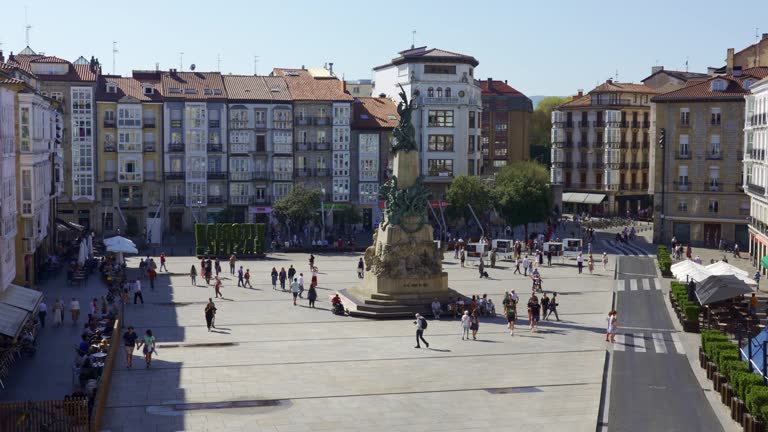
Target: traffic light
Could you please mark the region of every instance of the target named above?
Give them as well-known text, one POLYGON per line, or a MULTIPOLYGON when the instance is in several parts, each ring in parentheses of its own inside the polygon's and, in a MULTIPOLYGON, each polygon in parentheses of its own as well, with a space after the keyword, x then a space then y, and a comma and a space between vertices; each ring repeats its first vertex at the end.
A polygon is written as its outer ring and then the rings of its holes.
POLYGON ((666 132, 665 128, 661 128, 660 131, 659 140, 659 144, 662 148, 665 144, 666 140, 666 132))

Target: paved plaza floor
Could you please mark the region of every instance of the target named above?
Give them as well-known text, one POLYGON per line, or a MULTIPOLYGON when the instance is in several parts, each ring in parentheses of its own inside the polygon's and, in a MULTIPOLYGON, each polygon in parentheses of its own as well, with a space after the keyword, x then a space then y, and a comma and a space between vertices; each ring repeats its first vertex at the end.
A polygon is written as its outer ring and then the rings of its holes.
MULTIPOLYGON (((371 431, 484 430, 514 426, 524 431, 543 426, 550 430, 593 431, 596 427, 606 353, 604 338, 605 316, 611 305, 613 283, 613 258, 609 270, 579 276, 573 263, 543 269, 545 290, 558 292, 560 321, 544 323, 538 333, 529 332, 526 319, 516 321, 519 329, 511 337, 501 316, 482 320, 477 341, 462 341, 458 320, 431 320, 425 335, 431 348, 414 349, 415 330, 411 320, 374 320, 336 316, 330 313, 328 298, 336 289, 353 287, 358 281, 355 270, 360 254, 316 255, 320 271, 317 309, 309 309, 305 301, 294 307, 289 293, 272 290, 269 274, 271 268, 293 265, 300 271, 308 270, 307 254, 276 254, 265 260, 242 262, 251 271, 254 288, 238 288, 236 278, 225 267, 223 299, 217 299, 216 331, 207 332, 203 309, 214 288, 210 286, 192 286, 188 273, 191 264, 200 262, 192 257, 170 257, 168 265, 172 275, 161 274, 155 292, 145 289, 146 304, 126 307, 126 323, 141 332, 151 327, 158 341, 158 354, 148 371, 137 355, 132 369, 126 369, 122 357, 115 368, 105 427, 112 431, 201 431, 205 430, 280 431, 363 430, 371 431)), ((510 263, 501 263, 503 269, 489 269, 492 280, 479 280, 476 268, 461 268, 449 253, 445 258, 451 287, 467 295, 487 293, 501 311, 503 291, 515 288, 522 300, 517 312, 526 316, 524 304, 530 294, 530 279, 514 274, 510 263)))

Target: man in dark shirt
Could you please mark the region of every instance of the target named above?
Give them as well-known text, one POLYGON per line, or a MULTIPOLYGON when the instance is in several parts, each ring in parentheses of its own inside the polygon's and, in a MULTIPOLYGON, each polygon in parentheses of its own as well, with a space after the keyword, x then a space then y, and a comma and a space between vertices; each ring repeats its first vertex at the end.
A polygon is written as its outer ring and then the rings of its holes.
POLYGON ((129 325, 127 332, 123 334, 124 347, 126 354, 127 368, 131 368, 132 364, 133 352, 135 348, 138 336, 135 332, 133 327, 129 325))
POLYGON ((82 335, 81 337, 81 341, 79 345, 79 351, 80 351, 82 355, 88 354, 88 352, 90 348, 90 343, 89 345, 88 339, 86 335, 82 335))

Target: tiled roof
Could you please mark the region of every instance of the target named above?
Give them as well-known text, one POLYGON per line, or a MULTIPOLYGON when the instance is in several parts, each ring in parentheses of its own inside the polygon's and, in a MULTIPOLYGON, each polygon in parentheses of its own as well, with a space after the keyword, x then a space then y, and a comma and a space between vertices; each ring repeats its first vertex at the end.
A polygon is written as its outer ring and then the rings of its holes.
POLYGON ((69 63, 68 61, 54 56, 35 56, 39 58, 37 58, 31 61, 33 63, 69 63))
POLYGON ((17 68, 16 66, 9 63, 1 62, 0 63, 0 70, 4 70, 11 71, 16 69, 17 68))
POLYGON ((748 69, 743 71, 741 76, 725 75, 714 76, 708 79, 696 82, 679 89, 653 97, 652 102, 663 102, 683 100, 706 100, 711 99, 742 100, 744 95, 749 94, 748 90, 744 88, 744 82, 749 79, 760 79, 768 76, 768 67, 757 67, 748 69), (724 91, 712 91, 711 82, 718 79, 725 80, 727 85, 724 91))
POLYGON ((429 49, 425 46, 410 49, 399 52, 400 56, 395 58, 388 64, 379 66, 372 68, 375 70, 381 69, 389 66, 412 62, 424 62, 428 61, 443 62, 466 63, 476 66, 480 63, 475 58, 471 56, 435 48, 429 49))
POLYGON ((363 97, 356 98, 352 106, 353 116, 351 127, 354 129, 392 129, 396 127, 399 121, 396 104, 391 99, 383 97, 363 97))
POLYGON ((483 96, 501 95, 510 96, 526 96, 507 84, 506 82, 497 80, 492 80, 492 84, 490 87, 488 80, 479 80, 478 83, 481 88, 483 96))
POLYGON ((230 100, 253 101, 262 101, 266 102, 281 101, 291 101, 291 96, 284 78, 280 77, 270 77, 247 75, 224 75, 223 78, 227 93, 230 100))
POLYGON ((706 78, 709 76, 705 73, 668 70, 663 69, 653 73, 640 81, 643 82, 659 74, 666 74, 683 81, 687 81, 694 78, 706 78))
POLYGON ((613 92, 647 93, 658 93, 657 89, 647 86, 643 84, 625 83, 614 82, 610 80, 608 80, 590 91, 590 93, 613 92))
POLYGON ((25 85, 27 84, 23 81, 15 78, 4 78, 0 77, 0 85, 25 85))
POLYGON ((96 75, 89 65, 84 65, 80 64, 74 65, 65 60, 56 57, 36 55, 13 55, 8 57, 8 62, 28 73, 37 76, 41 81, 88 82, 94 82, 96 79, 96 75), (31 63, 55 63, 68 64, 69 68, 68 72, 62 75, 48 74, 35 74, 32 70, 31 63))
POLYGON ((273 101, 277 102, 278 101, 290 102, 292 100, 292 96, 289 90, 288 84, 286 82, 284 78, 275 76, 265 76, 261 78, 263 78, 266 83, 273 101))
POLYGON ((576 96, 572 100, 561 105, 555 109, 569 108, 586 107, 592 106, 591 100, 591 96, 588 94, 580 97, 576 96))
POLYGON ((147 82, 155 89, 152 95, 145 95, 143 82, 130 77, 103 75, 99 79, 96 91, 96 101, 104 101, 117 102, 126 97, 131 97, 142 102, 160 102, 163 100, 159 83, 147 82), (116 86, 116 93, 111 93, 107 92, 107 83, 114 83, 116 86))
POLYGON ((162 73, 162 81, 163 95, 167 98, 173 99, 198 100, 221 99, 226 99, 227 95, 221 73, 215 72, 182 72, 170 71, 162 73))
POLYGON ((297 101, 307 101, 311 100, 324 101, 351 101, 355 99, 343 90, 344 83, 336 78, 313 78, 307 70, 301 69, 294 69, 276 68, 272 71, 274 76, 283 77, 288 85, 288 89, 293 99, 297 101))

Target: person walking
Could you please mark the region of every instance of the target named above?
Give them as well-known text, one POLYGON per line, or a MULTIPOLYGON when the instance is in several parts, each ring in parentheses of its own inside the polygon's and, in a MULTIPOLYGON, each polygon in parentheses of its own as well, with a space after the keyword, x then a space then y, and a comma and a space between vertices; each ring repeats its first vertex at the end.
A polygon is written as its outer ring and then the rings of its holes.
POLYGON ((206 284, 210 286, 210 280, 212 277, 212 268, 210 259, 207 259, 205 263, 205 274, 206 284))
POLYGON ((236 265, 236 257, 233 253, 229 258, 229 262, 230 270, 231 275, 235 275, 236 265))
POLYGON ((137 300, 139 300, 140 299, 142 304, 144 304, 143 294, 142 293, 141 284, 140 280, 134 280, 133 286, 134 292, 134 304, 137 304, 137 300))
POLYGON ((526 255, 523 260, 522 263, 524 271, 524 276, 527 276, 528 271, 530 263, 530 262, 527 255, 526 255))
POLYGON ((161 264, 159 270, 159 271, 163 271, 164 268, 167 273, 168 271, 168 270, 166 266, 166 256, 164 252, 162 252, 160 256, 160 260, 161 264))
POLYGON ((606 342, 615 343, 615 336, 617 329, 617 311, 613 310, 609 312, 607 323, 607 327, 606 342))
POLYGON ((136 344, 138 337, 134 330, 134 326, 129 326, 127 330, 123 335, 124 350, 126 354, 126 368, 131 368, 132 366, 133 352, 136 348, 136 344))
POLYGON ((214 280, 215 297, 217 298, 222 297, 223 299, 223 295, 222 295, 220 290, 222 285, 222 283, 218 276, 216 276, 214 280))
POLYGON ((193 286, 197 286, 196 282, 197 272, 195 267, 194 264, 191 267, 190 274, 191 282, 193 286))
POLYGON ((496 249, 495 248, 491 250, 490 257, 490 264, 491 268, 495 268, 496 261, 497 257, 496 249))
POLYGON ((551 299, 548 297, 546 293, 543 293, 543 295, 540 301, 541 309, 541 316, 546 317, 551 299))
POLYGON ((221 271, 221 266, 219 258, 218 259, 218 255, 215 259, 214 265, 214 269, 217 277, 219 275, 221 271))
POLYGON ((754 279, 756 283, 756 290, 759 291, 759 284, 761 276, 759 269, 758 271, 756 271, 754 275, 754 279))
POLYGON ((214 322, 216 311, 215 303, 209 297, 209 301, 206 305, 204 310, 205 314, 205 318, 208 331, 210 332, 212 327, 215 328, 214 322))
POLYGON ((521 264, 521 260, 519 256, 518 255, 515 259, 515 270, 513 274, 522 274, 521 270, 520 269, 521 264))
POLYGON ((38 313, 37 311, 39 321, 41 325, 41 329, 45 327, 45 322, 47 314, 47 306, 44 300, 41 300, 41 301, 38 306, 38 313))
POLYGON ((287 275, 288 275, 288 280, 292 282, 295 277, 296 273, 295 267, 294 269, 293 265, 290 265, 287 275))
POLYGON ((476 341, 476 336, 479 329, 479 314, 478 310, 475 310, 470 316, 470 329, 472 332, 472 339, 476 341))
POLYGON ((281 288, 284 292, 286 288, 286 286, 285 288, 286 278, 286 272, 284 268, 285 267, 281 267, 281 271, 279 273, 279 277, 281 288))
POLYGON ((590 254, 588 257, 588 267, 590 274, 593 274, 594 267, 594 263, 593 256, 590 254))
POLYGON ((551 267, 552 265, 552 251, 550 250, 548 250, 546 254, 547 256, 548 267, 551 267))
POLYGON ((478 269, 480 278, 484 277, 483 276, 485 267, 481 257, 481 259, 478 267, 478 269))
POLYGON ((146 368, 150 368, 151 364, 152 355, 156 350, 156 340, 152 333, 151 329, 147 329, 143 338, 137 346, 137 350, 143 346, 143 352, 145 359, 146 364, 146 368))
POLYGON ((577 261, 578 273, 581 274, 582 274, 583 266, 583 257, 581 252, 580 251, 577 257, 577 261))
POLYGON ((300 273, 298 278, 299 288, 299 298, 303 298, 302 295, 303 295, 304 287, 304 278, 303 273, 300 273))
POLYGON ((148 277, 150 282, 150 286, 153 291, 155 288, 155 279, 157 274, 155 270, 151 269, 148 272, 148 277))
POLYGON ((463 248, 461 248, 460 253, 460 262, 462 269, 464 266, 464 265, 466 257, 465 252, 463 248))
POLYGON ((54 324, 58 327, 62 325, 63 321, 63 314, 64 306, 60 298, 57 298, 55 303, 53 306, 53 310, 54 324))
POLYGON ((357 266, 357 274, 359 279, 363 279, 364 277, 364 263, 362 258, 360 258, 358 263, 357 266))
POLYGON ((310 287, 315 287, 315 289, 318 285, 318 277, 317 279, 318 271, 316 267, 312 269, 312 275, 310 285, 310 287))
POLYGON ((244 275, 244 279, 245 281, 243 287, 247 286, 246 285, 250 288, 253 288, 250 282, 250 270, 248 269, 246 269, 246 271, 244 275))
POLYGON ((548 305, 548 310, 544 308, 544 319, 547 320, 550 315, 554 313, 556 317, 556 319, 559 323, 559 316, 557 310, 557 306, 559 305, 557 301, 557 293, 553 293, 548 305))
POLYGON ((300 290, 300 286, 298 280, 298 278, 294 278, 292 283, 291 284, 291 290, 293 298, 293 303, 295 307, 297 304, 297 299, 299 295, 300 290))
POLYGON ((416 330, 416 340, 417 344, 414 348, 421 348, 420 341, 424 343, 427 349, 429 347, 429 343, 424 339, 423 334, 427 326, 427 320, 418 313, 415 314, 415 315, 416 321, 415 319, 414 323, 416 330))
POLYGON ((608 259, 607 253, 603 251, 602 262, 604 270, 605 271, 607 271, 608 259))
POLYGON ((238 287, 244 287, 244 271, 242 266, 240 266, 238 270, 237 277, 238 275, 238 287))
POLYGON ((512 298, 512 296, 509 296, 509 300, 504 304, 505 311, 505 315, 507 319, 508 323, 508 328, 510 331, 510 336, 513 336, 515 328, 516 313, 516 309, 517 301, 512 298))
POLYGON ((311 308, 315 308, 315 302, 317 298, 317 293, 316 289, 314 285, 310 285, 308 292, 308 297, 307 297, 310 309, 311 308))
POLYGON ((276 290, 277 286, 278 273, 275 267, 274 266, 270 274, 273 290, 276 290))
POLYGON ((311 253, 308 262, 309 260, 309 266, 311 272, 314 268, 315 256, 312 254, 311 253))

